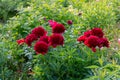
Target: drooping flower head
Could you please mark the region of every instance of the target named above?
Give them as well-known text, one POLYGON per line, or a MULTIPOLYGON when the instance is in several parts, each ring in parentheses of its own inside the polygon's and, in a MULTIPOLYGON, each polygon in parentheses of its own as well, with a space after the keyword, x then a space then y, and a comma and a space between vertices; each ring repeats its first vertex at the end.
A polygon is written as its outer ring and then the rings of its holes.
POLYGON ((97 37, 102 38, 104 34, 101 28, 95 28, 91 30, 91 34, 95 36, 99 36, 97 37))
POLYGON ((54 25, 59 24, 57 22, 53 20, 49 20, 48 22, 50 26, 51 27, 56 26, 54 25))
POLYGON ((59 24, 59 23, 55 25, 52 27, 52 32, 55 33, 64 33, 65 29, 64 25, 63 24, 59 24))
POLYGON ((59 45, 63 45, 64 43, 64 37, 60 34, 52 34, 49 39, 49 45, 53 46, 54 48, 59 45))
POLYGON ((72 20, 68 20, 67 23, 68 25, 72 25, 73 24, 72 20))
POLYGON ((29 34, 27 37, 26 35, 25 42, 28 46, 31 46, 32 42, 38 39, 36 35, 34 34, 29 34))
POLYGON ((40 40, 38 41, 42 41, 47 43, 48 44, 49 43, 48 38, 49 40, 49 36, 44 36, 40 37, 40 40))
POLYGON ((37 54, 43 54, 43 55, 47 53, 48 52, 48 48, 49 48, 47 43, 42 41, 39 41, 35 43, 34 50, 35 50, 37 54))
POLYGON ((25 43, 25 41, 22 37, 22 39, 20 39, 16 41, 18 44, 19 45, 21 45, 25 43))
POLYGON ((83 35, 83 36, 78 37, 77 40, 77 41, 82 42, 84 42, 87 38, 87 37, 83 35))
POLYGON ((99 45, 100 49, 102 47, 109 47, 109 40, 108 42, 107 38, 99 38, 99 45))
POLYGON ((32 30, 32 34, 35 34, 38 38, 47 34, 47 32, 42 26, 38 26, 40 27, 37 27, 32 30))

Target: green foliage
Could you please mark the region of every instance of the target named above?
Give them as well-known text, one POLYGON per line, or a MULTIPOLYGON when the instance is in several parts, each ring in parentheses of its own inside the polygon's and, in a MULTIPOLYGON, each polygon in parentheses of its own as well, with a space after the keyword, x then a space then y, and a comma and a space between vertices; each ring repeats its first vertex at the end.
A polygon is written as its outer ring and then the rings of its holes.
POLYGON ((10 0, 0 0, 0 16, 1 14, 0 19, 4 21, 2 22, 6 22, 6 20, 18 13, 17 7, 18 8, 19 7, 26 6, 28 1, 30 0, 22 1, 24 0, 14 0, 16 1, 10 0))
POLYGON ((115 5, 113 5, 114 9, 117 19, 116 21, 119 22, 120 20, 120 0, 115 0, 113 4, 115 5))
POLYGON ((102 2, 98 1, 100 2, 92 2, 84 4, 82 10, 83 12, 81 20, 82 27, 85 29, 89 28, 98 27, 103 28, 113 26, 115 23, 116 18, 115 13, 113 10, 113 7, 111 5, 110 6, 108 2, 104 1, 105 2, 101 1, 102 2))
POLYGON ((18 0, 15 1, 11 0, 1 0, 0 3, 0 14, 0 18, 4 19, 5 21, 10 15, 11 11, 19 11, 16 16, 15 16, 9 19, 5 25, 0 25, 0 75, 0 79, 5 80, 9 79, 10 80, 18 80, 16 79, 25 80, 33 80, 33 79, 37 80, 41 79, 42 80, 80 80, 78 79, 83 80, 81 79, 88 80, 115 80, 120 79, 119 75, 120 67, 119 68, 120 62, 120 56, 119 51, 120 47, 116 46, 112 44, 111 45, 110 49, 104 48, 99 50, 98 49, 96 53, 94 53, 87 47, 82 44, 80 44, 76 41, 77 37, 81 35, 86 30, 94 27, 98 27, 103 28, 105 32, 106 30, 107 35, 104 36, 106 36, 110 39, 111 43, 115 42, 113 38, 114 35, 115 39, 117 34, 116 32, 118 28, 117 28, 112 25, 115 25, 117 21, 118 23, 119 21, 119 7, 120 5, 119 0, 101 0, 97 1, 93 0, 42 0, 24 0, 26 1, 18 0), (48 31, 48 35, 50 35, 51 30, 49 25, 48 24, 48 20, 49 20, 52 19, 64 24, 65 28, 66 26, 66 31, 64 35, 65 41, 65 42, 64 46, 60 46, 54 49, 50 48, 48 53, 45 55, 36 55, 33 49, 34 46, 28 48, 25 44, 20 46, 16 44, 16 40, 21 38, 25 38, 25 36, 29 33, 30 33, 33 28, 41 25, 42 26, 48 31), (67 20, 71 20, 73 21, 73 25, 71 25, 71 26, 67 24, 67 20), (31 75, 29 70, 29 69, 31 69, 31 75), (119 48, 116 51, 115 48, 119 48), (25 4, 28 4, 29 1, 29 6, 25 4), (3 8, 5 9, 1 8, 1 4, 3 8))
POLYGON ((111 63, 107 63, 106 65, 103 64, 104 62, 104 60, 100 58, 99 58, 98 62, 99 60, 99 64, 101 64, 101 66, 95 66, 97 65, 93 66, 93 65, 86 68, 90 68, 92 71, 94 75, 94 76, 89 77, 89 78, 83 80, 98 80, 96 79, 105 80, 112 80, 110 79, 115 80, 116 80, 120 79, 119 75, 120 73, 120 66, 116 64, 115 60, 111 60, 113 61, 111 63), (101 62, 102 60, 102 63, 101 62))

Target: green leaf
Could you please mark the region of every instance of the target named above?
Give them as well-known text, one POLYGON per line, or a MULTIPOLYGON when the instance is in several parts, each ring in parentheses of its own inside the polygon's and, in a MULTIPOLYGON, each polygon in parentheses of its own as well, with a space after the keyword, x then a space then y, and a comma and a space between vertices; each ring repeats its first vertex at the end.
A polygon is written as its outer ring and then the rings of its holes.
POLYGON ((85 68, 95 69, 93 68, 98 68, 100 67, 96 65, 92 65, 85 68))

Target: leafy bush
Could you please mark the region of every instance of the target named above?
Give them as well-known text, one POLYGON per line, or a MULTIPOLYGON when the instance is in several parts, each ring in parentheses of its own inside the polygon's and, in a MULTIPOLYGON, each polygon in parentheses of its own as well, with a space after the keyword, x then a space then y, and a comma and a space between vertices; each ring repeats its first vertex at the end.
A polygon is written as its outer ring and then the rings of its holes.
POLYGON ((120 74, 119 70, 120 72, 120 68, 119 65, 117 65, 116 61, 114 59, 110 61, 113 61, 110 63, 111 62, 107 63, 109 62, 105 62, 105 60, 102 60, 106 58, 102 56, 102 57, 98 59, 98 61, 100 65, 101 66, 93 65, 89 66, 86 68, 90 68, 92 71, 94 75, 95 76, 92 76, 88 78, 84 79, 85 80, 94 80, 98 79, 103 80, 101 79, 107 80, 111 80, 109 79, 115 80, 120 79, 119 74, 120 74))
POLYGON ((115 0, 113 3, 113 5, 116 17, 117 17, 117 20, 115 21, 119 22, 120 20, 120 5, 119 0, 115 0))
MULTIPOLYGON (((0 79, 6 79, 13 80, 20 79, 27 80, 27 79, 34 80, 32 79, 40 80, 38 79, 44 80, 48 79, 53 80, 59 79, 72 80, 81 79, 94 80, 99 79, 103 80, 104 79, 108 80, 113 79, 119 79, 119 61, 120 59, 119 50, 115 50, 114 47, 116 45, 111 45, 110 49, 105 48, 101 49, 99 49, 94 53, 88 48, 82 44, 78 44, 77 40, 76 39, 83 34, 80 34, 86 31, 86 30, 94 27, 98 27, 103 28, 105 32, 106 30, 107 35, 105 35, 105 37, 107 36, 110 40, 111 44, 113 40, 113 36, 119 35, 117 34, 115 35, 112 29, 113 29, 117 30, 113 26, 116 22, 116 18, 119 14, 118 5, 119 1, 115 0, 111 0, 112 4, 108 5, 109 2, 110 4, 110 0, 104 0, 104 4, 102 1, 98 1, 98 2, 93 0, 87 1, 89 0, 70 0, 72 1, 64 0, 31 0, 31 1, 28 6, 27 6, 23 8, 19 7, 17 10, 19 10, 18 14, 8 20, 7 24, 0 26, 0 65, 0 79), (16 40, 21 38, 25 38, 26 35, 30 33, 33 28, 39 26, 39 25, 44 26, 44 28, 50 32, 51 30, 50 26, 48 24, 48 19, 52 19, 64 24, 66 28, 65 35, 64 33, 65 42, 64 46, 61 46, 54 49, 50 48, 49 52, 45 55, 36 55, 34 49, 33 51, 33 46, 31 47, 27 47, 27 45, 20 45, 22 46, 17 45, 16 40), (73 23, 74 24, 68 26, 67 21, 72 19, 73 23)), ((51 36, 51 33, 47 34, 51 36)), ((15 8, 13 9, 16 10, 15 8)))
POLYGON ((81 20, 82 27, 85 29, 89 28, 98 27, 103 28, 113 26, 115 23, 116 18, 115 13, 113 10, 113 7, 108 5, 108 3, 104 1, 104 3, 101 1, 97 2, 93 2, 84 4, 82 10, 83 12, 81 20))
MULTIPOLYGON (((36 2, 32 2, 31 4, 32 5, 28 7, 21 10, 19 14, 20 15, 18 15, 15 17, 11 18, 11 19, 6 26, 10 28, 12 28, 13 34, 13 36, 17 36, 16 37, 20 36, 24 36, 29 32, 30 32, 31 29, 37 26, 42 24, 42 25, 46 25, 48 23, 47 20, 52 19, 54 19, 55 20, 63 23, 66 24, 67 20, 71 20, 71 19, 75 22, 73 23, 77 22, 77 18, 75 17, 73 16, 75 16, 74 13, 70 13, 69 11, 65 11, 67 10, 66 8, 62 8, 62 6, 59 6, 57 7, 62 9, 58 10, 60 9, 56 9, 59 11, 54 10, 57 8, 54 6, 58 6, 54 3, 51 3, 54 5, 49 5, 50 3, 49 1, 49 4, 43 4, 41 0, 41 2, 34 1, 36 2), (46 18, 46 21, 42 19, 46 18), (45 22, 47 23, 43 24, 41 23, 45 22), (17 33, 17 34, 14 33, 18 32, 17 33), (38 4, 39 2, 39 6, 38 4), (35 4, 32 4, 33 3, 35 4), (66 13, 63 13, 64 12, 66 13)), ((71 9, 71 7, 67 7, 70 9, 71 9)))
POLYGON ((25 2, 28 2, 28 0, 25 1, 21 0, 14 0, 16 1, 10 0, 0 0, 0 16, 1 14, 0 19, 4 21, 2 22, 4 22, 11 17, 18 13, 18 12, 17 8, 20 7, 25 6, 28 4, 25 2))
POLYGON ((112 4, 111 6, 108 6, 107 2, 104 3, 104 4, 101 2, 94 2, 88 3, 80 2, 77 4, 75 5, 81 5, 81 7, 79 6, 74 6, 75 4, 71 2, 68 3, 71 3, 67 6, 69 7, 63 7, 62 2, 56 1, 50 1, 48 2, 36 0, 36 1, 33 0, 30 4, 30 6, 21 10, 20 11, 19 15, 18 15, 10 20, 8 24, 7 23, 8 27, 14 28, 13 29, 13 34, 17 32, 18 33, 14 36, 18 36, 19 33, 19 36, 25 36, 29 30, 34 27, 40 25, 44 22, 45 22, 43 19, 47 19, 46 20, 47 23, 47 20, 52 19, 62 23, 66 25, 67 20, 72 20, 74 24, 74 27, 77 27, 74 30, 75 33, 78 33, 78 30, 81 30, 79 31, 84 32, 87 28, 100 27, 102 28, 111 26, 115 24, 116 20, 115 12, 114 12, 112 4), (82 13, 81 14, 81 15, 78 14, 82 13))

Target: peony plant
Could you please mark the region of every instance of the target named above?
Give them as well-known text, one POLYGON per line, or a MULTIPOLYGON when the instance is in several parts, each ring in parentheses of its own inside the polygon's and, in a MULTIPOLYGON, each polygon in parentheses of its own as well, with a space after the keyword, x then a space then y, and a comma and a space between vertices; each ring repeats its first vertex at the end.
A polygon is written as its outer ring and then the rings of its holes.
POLYGON ((48 32, 41 26, 35 27, 37 28, 32 29, 31 33, 26 36, 26 38, 22 39, 24 38, 17 40, 18 45, 23 45, 21 44, 26 43, 29 47, 33 45, 32 44, 35 40, 34 49, 36 52, 36 54, 43 54, 43 55, 47 53, 50 46, 54 47, 52 48, 56 48, 56 47, 64 44, 64 38, 62 34, 64 33, 66 29, 65 29, 64 25, 53 20, 49 20, 48 22, 50 26, 52 29, 52 35, 48 36, 47 34, 48 32))
POLYGON ((79 42, 83 42, 87 47, 91 48, 93 52, 96 52, 96 47, 100 48, 105 47, 109 48, 107 47, 109 47, 109 43, 108 39, 104 37, 104 34, 101 28, 94 28, 91 30, 89 30, 85 32, 84 33, 83 35, 78 37, 77 40, 79 42))

